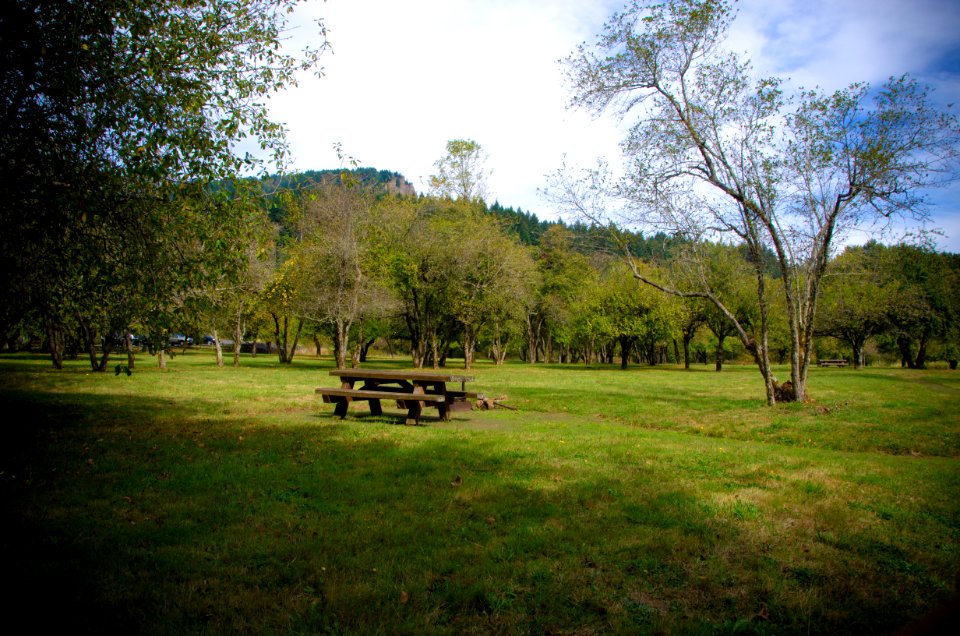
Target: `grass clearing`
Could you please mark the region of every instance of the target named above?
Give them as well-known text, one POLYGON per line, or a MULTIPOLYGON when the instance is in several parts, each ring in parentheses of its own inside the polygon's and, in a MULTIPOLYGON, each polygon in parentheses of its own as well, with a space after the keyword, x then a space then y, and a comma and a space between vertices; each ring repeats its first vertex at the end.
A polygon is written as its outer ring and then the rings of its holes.
MULTIPOLYGON (((954 594, 960 565, 960 416, 956 411, 960 375, 947 371, 813 369, 810 383, 814 404, 764 407, 759 374, 751 368, 730 366, 724 372, 513 365, 477 367, 475 389, 491 395, 506 394, 519 411, 456 413, 449 423, 425 416, 423 427, 402 427, 400 416, 364 417, 361 404, 342 422, 312 392, 317 385, 335 385, 329 362, 302 358, 286 369, 264 355, 238 369, 213 367, 211 354, 187 352, 162 372, 142 364, 132 377, 90 374, 77 362, 56 373, 42 357, 0 357, 0 392, 7 436, 0 455, 0 488, 5 500, 3 557, 19 586, 9 601, 39 626, 69 626, 72 631, 292 633, 856 633, 889 631, 928 612, 954 594)), ((401 360, 376 360, 367 366, 404 366, 401 360)))

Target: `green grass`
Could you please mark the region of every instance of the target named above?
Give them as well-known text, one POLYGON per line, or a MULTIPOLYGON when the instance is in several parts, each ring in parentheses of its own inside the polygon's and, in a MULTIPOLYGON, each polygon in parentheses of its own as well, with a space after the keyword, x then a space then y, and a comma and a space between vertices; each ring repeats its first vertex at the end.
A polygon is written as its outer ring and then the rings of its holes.
MULTIPOLYGON (((812 369, 810 404, 764 407, 759 374, 752 368, 730 366, 722 372, 668 368, 613 369, 539 365, 478 366, 473 389, 508 398, 519 409, 457 413, 449 423, 425 415, 423 427, 403 427, 400 410, 374 419, 358 404, 342 422, 312 393, 315 386, 337 384, 326 372, 331 363, 303 357, 284 369, 272 357, 245 358, 240 369, 213 367, 211 354, 187 353, 159 372, 144 357, 132 377, 90 374, 79 361, 56 373, 42 357, 0 356, 0 406, 5 414, 0 466, 6 579, 17 582, 6 616, 21 612, 36 627, 67 627, 73 632, 182 633, 884 633, 922 616, 954 595, 960 566, 960 451, 960 374, 947 371, 812 369)), ((405 366, 404 361, 383 359, 367 366, 405 366)))

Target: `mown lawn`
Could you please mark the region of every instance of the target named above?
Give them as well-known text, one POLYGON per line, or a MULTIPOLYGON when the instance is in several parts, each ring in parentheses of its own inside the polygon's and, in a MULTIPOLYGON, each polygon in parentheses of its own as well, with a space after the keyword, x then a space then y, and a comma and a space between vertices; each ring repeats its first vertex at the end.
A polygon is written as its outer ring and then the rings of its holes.
MULTIPOLYGON (((763 407, 760 375, 753 369, 600 368, 480 364, 473 387, 519 409, 457 413, 449 423, 425 416, 423 427, 403 427, 401 417, 364 417, 361 404, 342 422, 312 393, 315 386, 337 384, 326 372, 332 363, 303 357, 287 368, 271 357, 245 358, 240 369, 214 367, 210 353, 186 353, 161 372, 144 356, 132 377, 90 374, 80 361, 57 373, 43 357, 0 356, 0 397, 5 433, 0 456, 4 572, 17 589, 5 597, 7 622, 83 633, 575 633, 885 633, 924 616, 954 596, 960 571, 960 373, 944 371, 813 369, 810 404, 763 407)), ((366 366, 404 366, 404 361, 382 359, 366 366)))

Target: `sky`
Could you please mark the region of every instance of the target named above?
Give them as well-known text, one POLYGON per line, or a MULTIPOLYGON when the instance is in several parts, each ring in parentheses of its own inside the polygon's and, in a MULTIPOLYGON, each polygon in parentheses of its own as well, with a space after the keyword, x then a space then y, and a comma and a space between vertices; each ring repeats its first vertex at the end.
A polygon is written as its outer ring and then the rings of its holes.
MULTIPOLYGON (((323 19, 331 49, 321 57, 322 75, 302 74, 298 85, 270 98, 272 117, 287 126, 295 171, 341 167, 334 145, 364 166, 401 173, 422 193, 450 139, 472 139, 480 144, 486 154, 488 200, 536 214, 542 219, 557 219, 558 213, 540 193, 548 177, 564 164, 592 166, 598 158, 616 159, 623 132, 613 114, 597 116, 568 107, 570 95, 561 61, 584 42, 592 43, 608 17, 624 6, 621 0, 310 0, 295 13, 288 46, 317 42, 315 19, 323 19)), ((727 47, 748 57, 759 75, 783 77, 793 87, 842 88, 854 82, 883 83, 888 77, 908 73, 935 88, 934 97, 939 103, 960 102, 960 0, 739 0, 727 47)), ((934 224, 947 235, 939 241, 939 248, 960 253, 960 186, 932 192, 934 224)))

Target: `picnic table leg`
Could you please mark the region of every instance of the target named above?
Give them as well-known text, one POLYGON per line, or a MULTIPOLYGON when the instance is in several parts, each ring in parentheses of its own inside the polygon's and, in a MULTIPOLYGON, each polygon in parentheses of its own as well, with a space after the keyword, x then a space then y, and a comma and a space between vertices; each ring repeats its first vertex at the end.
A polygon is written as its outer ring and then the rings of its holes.
POLYGON ((437 404, 440 419, 443 421, 450 421, 450 412, 447 393, 445 385, 442 384, 438 387, 440 392, 444 397, 444 401, 437 404))
POLYGON ((422 403, 414 398, 410 400, 406 400, 406 405, 408 408, 408 413, 406 421, 406 425, 411 426, 419 424, 419 419, 422 412, 422 403))
MULTIPOLYGON (((450 422, 451 416, 450 417, 451 409, 452 397, 447 394, 447 390, 446 383, 439 383, 436 387, 438 391, 444 396, 444 401, 438 405, 438 408, 441 420, 450 422)), ((462 387, 466 384, 462 382, 462 387)))
POLYGON ((418 384, 413 387, 412 391, 414 399, 406 400, 406 405, 408 408, 408 414, 406 422, 407 426, 414 425, 418 425, 420 417, 422 413, 423 403, 415 398, 417 394, 425 394, 424 386, 418 384))
MULTIPOLYGON (((344 419, 347 413, 349 402, 351 401, 349 397, 344 396, 336 401, 336 404, 334 414, 342 419, 344 419)), ((348 389, 353 389, 353 382, 343 381, 341 384, 341 388, 348 389)))
MULTIPOLYGON (((379 416, 383 413, 380 399, 370 399, 368 402, 371 414, 375 416, 379 416)), ((367 380, 361 387, 362 390, 379 390, 379 383, 372 380, 367 380)))

